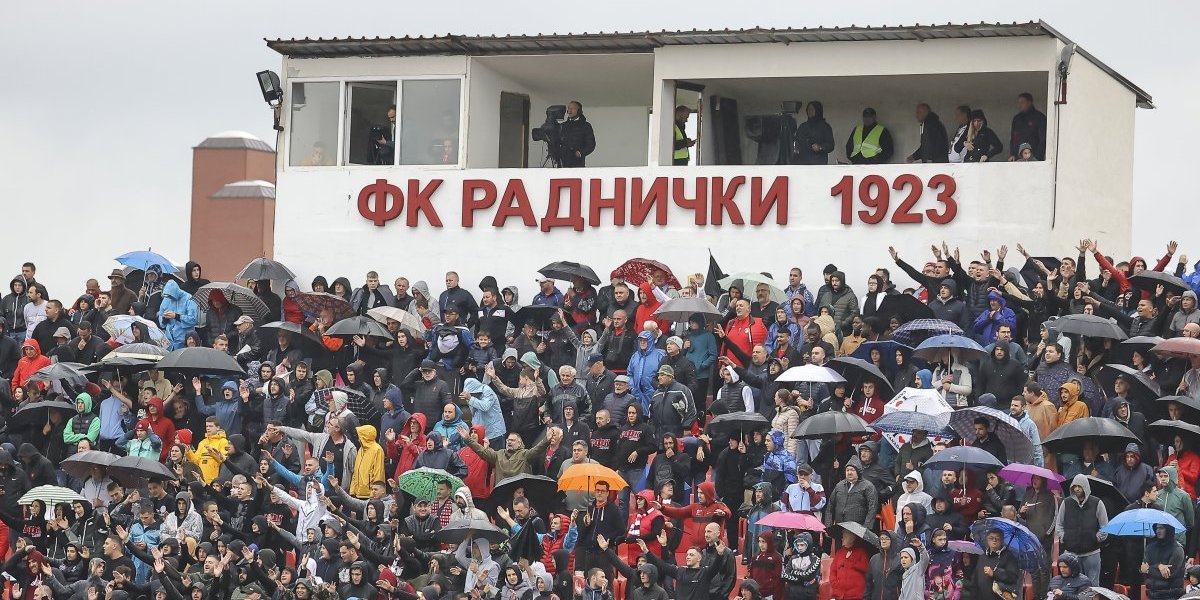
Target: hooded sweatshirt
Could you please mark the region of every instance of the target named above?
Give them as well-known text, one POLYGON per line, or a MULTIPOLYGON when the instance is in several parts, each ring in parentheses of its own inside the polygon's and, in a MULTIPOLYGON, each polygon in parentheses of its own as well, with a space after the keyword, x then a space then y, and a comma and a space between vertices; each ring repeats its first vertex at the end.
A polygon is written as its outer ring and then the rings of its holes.
MULTIPOLYGON (((924 491, 923 477, 918 470, 911 470, 905 477, 905 479, 914 479, 916 482, 915 492, 910 493, 906 491, 898 497, 896 505, 896 512, 898 517, 904 506, 914 503, 923 506, 927 513, 933 512, 932 503, 932 497, 924 491)), ((903 481, 900 486, 903 488, 903 481)))
POLYGON ((370 496, 370 483, 386 480, 386 475, 384 469, 384 451, 377 441, 377 431, 374 425, 363 425, 356 428, 359 442, 359 447, 353 470, 349 491, 350 495, 360 499, 370 496))
MULTIPOLYGON (((472 447, 468 445, 469 439, 465 439, 463 447, 458 451, 458 455, 466 467, 467 475, 463 481, 469 487, 476 498, 486 498, 490 496, 494 485, 493 469, 487 460, 472 447)), ((474 425, 470 429, 480 440, 487 442, 486 429, 480 425, 474 425)))
POLYGON ((987 298, 989 302, 996 300, 999 304, 999 309, 993 312, 989 305, 987 309, 978 315, 973 324, 976 339, 983 345, 992 344, 996 342, 996 333, 1001 325, 1008 325, 1014 332, 1016 328, 1016 319, 1014 311, 1007 307, 1007 303, 999 293, 989 292, 987 298))
POLYGON ((702 549, 707 545, 704 536, 704 529, 708 522, 715 522, 722 525, 734 514, 724 503, 716 501, 715 484, 711 481, 703 481, 697 488, 705 495, 704 502, 698 502, 683 506, 676 506, 666 505, 662 507, 663 513, 670 518, 679 519, 684 519, 683 536, 680 547, 687 547, 694 546, 702 549), (717 516, 716 511, 723 511, 724 516, 717 516))
POLYGON ((162 301, 158 310, 158 322, 170 342, 170 350, 176 350, 185 346, 187 332, 195 329, 198 317, 198 307, 190 294, 181 289, 174 279, 169 279, 163 288, 162 301), (174 312, 176 317, 169 319, 163 316, 166 312, 174 312))
POLYGON ((462 418, 462 411, 457 404, 453 404, 454 410, 454 416, 450 421, 443 418, 439 419, 432 429, 432 433, 437 433, 444 439, 449 440, 449 449, 455 453, 465 445, 458 429, 461 426, 467 426, 466 422, 462 418))
POLYGON ((1056 537, 1061 541, 1061 547, 1066 551, 1073 552, 1081 556, 1086 556, 1098 552, 1100 544, 1108 535, 1101 530, 1108 522, 1107 512, 1103 503, 1091 494, 1090 481, 1086 475, 1080 474, 1073 478, 1060 507, 1055 522, 1056 537), (1077 485, 1083 489, 1083 497, 1079 498, 1073 490, 1077 485))
POLYGON ((63 431, 63 441, 68 444, 67 451, 68 455, 75 453, 78 442, 83 439, 88 439, 93 447, 97 444, 101 425, 101 421, 92 411, 93 404, 91 394, 81 393, 76 398, 77 413, 68 421, 63 431), (83 405, 82 410, 78 410, 78 405, 81 401, 83 405))
POLYGON ((51 364, 51 360, 42 354, 41 347, 37 340, 32 339, 28 339, 22 344, 21 351, 21 357, 17 360, 17 365, 14 371, 11 383, 11 388, 14 392, 18 387, 24 386, 28 379, 39 370, 51 364), (26 348, 33 349, 33 357, 26 356, 26 348))
MULTIPOLYGON (((1178 469, 1174 466, 1166 466, 1158 469, 1158 472, 1165 472, 1168 476, 1168 484, 1161 489, 1159 501, 1162 506, 1162 510, 1177 518, 1188 530, 1192 529, 1196 520, 1194 506, 1192 499, 1178 484, 1179 478, 1178 469)), ((1183 544, 1186 534, 1179 533, 1177 537, 1183 544)))
POLYGON ((494 390, 477 379, 468 377, 463 384, 463 391, 472 397, 466 401, 472 412, 472 423, 477 426, 482 426, 485 432, 485 439, 490 440, 504 436, 507 431, 499 399, 494 390))
POLYGON ((183 530, 187 536, 197 539, 201 538, 203 531, 203 524, 201 516, 195 509, 191 494, 187 492, 180 492, 175 495, 176 504, 166 517, 160 530, 164 539, 176 537, 179 531, 183 530), (178 505, 179 501, 186 501, 187 506, 183 516, 179 515, 178 505))

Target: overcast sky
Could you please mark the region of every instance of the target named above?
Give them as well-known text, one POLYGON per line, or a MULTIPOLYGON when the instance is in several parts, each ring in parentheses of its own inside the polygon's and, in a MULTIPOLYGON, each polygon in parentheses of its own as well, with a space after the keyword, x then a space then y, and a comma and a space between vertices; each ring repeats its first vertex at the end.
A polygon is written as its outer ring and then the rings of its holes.
MULTIPOLYGON (((280 56, 266 48, 263 38, 535 33, 662 29, 884 25, 1045 20, 1152 95, 1158 109, 1137 113, 1134 249, 1158 257, 1165 238, 1179 239, 1183 252, 1200 259, 1200 236, 1196 235, 1196 147, 1200 126, 1193 115, 1197 96, 1197 53, 1186 48, 1199 10, 1195 2, 1149 2, 1132 6, 1127 2, 954 2, 861 0, 857 2, 652 2, 637 0, 554 3, 517 0, 434 3, 410 2, 255 2, 218 0, 189 4, 144 1, 76 2, 6 2, 0 25, 0 176, 0 203, 7 217, 0 249, 0 277, 15 274, 24 259, 39 263, 39 278, 54 290, 81 289, 81 278, 103 276, 115 265, 111 258, 128 249, 150 247, 181 263, 187 259, 191 148, 212 133, 233 129, 250 131, 275 145, 270 117, 252 75, 258 70, 280 70, 280 56)), ((1105 136, 1105 123, 1095 123, 1096 136, 1105 136)))

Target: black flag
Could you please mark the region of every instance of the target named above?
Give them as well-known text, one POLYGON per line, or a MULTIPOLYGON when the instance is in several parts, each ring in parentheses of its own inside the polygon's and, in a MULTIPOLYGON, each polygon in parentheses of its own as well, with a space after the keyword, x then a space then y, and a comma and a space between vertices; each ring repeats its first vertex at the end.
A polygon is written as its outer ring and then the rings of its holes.
POLYGON ((721 269, 710 251, 708 268, 705 279, 704 292, 707 295, 715 298, 720 296, 723 292, 720 286, 719 281, 727 276, 721 269))

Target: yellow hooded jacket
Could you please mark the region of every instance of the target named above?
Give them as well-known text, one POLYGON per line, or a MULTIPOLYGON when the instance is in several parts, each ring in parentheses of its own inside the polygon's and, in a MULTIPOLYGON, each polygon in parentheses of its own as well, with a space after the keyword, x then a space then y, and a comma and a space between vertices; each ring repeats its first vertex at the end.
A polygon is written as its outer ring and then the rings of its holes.
POLYGON ((1086 403, 1079 400, 1082 389, 1078 381, 1070 380, 1061 385, 1059 389, 1067 391, 1067 398, 1062 402, 1057 414, 1057 426, 1060 427, 1069 422, 1080 419, 1090 417, 1090 411, 1086 403))
POLYGON ((384 481, 386 477, 384 470, 384 451, 377 441, 377 429, 371 425, 360 425, 356 429, 359 440, 359 448, 353 469, 349 492, 351 496, 361 499, 369 497, 371 483, 378 481, 384 481))
POLYGON ((225 431, 207 436, 198 443, 196 451, 188 450, 188 459, 198 465, 204 482, 208 485, 217 478, 224 459, 226 446, 228 442, 225 431), (206 449, 210 447, 214 448, 222 455, 219 460, 210 455, 206 449))

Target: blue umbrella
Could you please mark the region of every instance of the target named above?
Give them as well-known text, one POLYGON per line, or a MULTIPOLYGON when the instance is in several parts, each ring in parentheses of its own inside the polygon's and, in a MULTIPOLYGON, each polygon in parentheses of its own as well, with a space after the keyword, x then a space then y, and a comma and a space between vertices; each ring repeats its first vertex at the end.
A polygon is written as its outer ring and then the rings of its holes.
POLYGON ((925 464, 925 468, 932 468, 936 470, 958 470, 968 467, 983 469, 994 467, 998 469, 1003 468, 1005 465, 989 452, 981 448, 966 446, 958 446, 945 449, 935 453, 925 464))
POLYGON ((985 349, 972 339, 961 335, 951 334, 944 334, 931 337, 921 342, 916 348, 913 355, 932 360, 939 360, 944 350, 950 350, 957 361, 968 361, 980 358, 986 355, 985 349))
POLYGON ((872 427, 884 433, 911 435, 914 430, 924 430, 931 436, 952 438, 957 437, 956 433, 947 426, 946 418, 915 411, 896 411, 884 415, 872 423, 872 427))
POLYGON ((1100 530, 1107 533, 1120 536, 1151 537, 1155 535, 1155 525, 1168 525, 1174 528, 1176 533, 1180 533, 1186 530, 1185 526, 1175 517, 1161 510, 1143 508, 1123 511, 1111 520, 1100 530))
POLYGON ((938 335, 947 334, 961 335, 963 331, 958 325, 949 321, 937 319, 917 319, 903 324, 893 332, 892 339, 906 345, 915 345, 927 338, 938 335))
POLYGON ((158 265, 162 268, 162 272, 167 274, 180 273, 179 269, 171 263, 171 261, 159 254, 149 250, 143 251, 139 250, 123 254, 115 259, 120 264, 142 270, 146 270, 152 265, 158 265))
POLYGON ((982 549, 987 547, 986 537, 991 530, 997 529, 1003 534, 1005 547, 1017 557, 1020 567, 1027 571, 1041 571, 1048 567, 1043 547, 1036 535, 1023 525, 1008 519, 997 517, 993 517, 977 521, 971 526, 971 537, 982 549))

